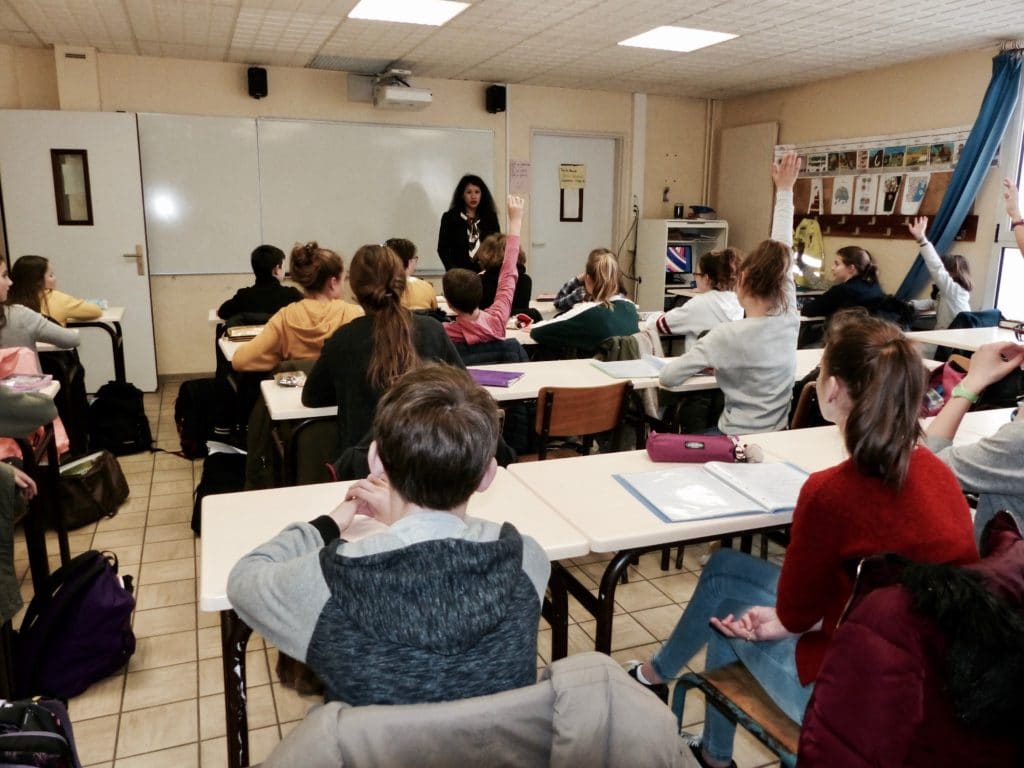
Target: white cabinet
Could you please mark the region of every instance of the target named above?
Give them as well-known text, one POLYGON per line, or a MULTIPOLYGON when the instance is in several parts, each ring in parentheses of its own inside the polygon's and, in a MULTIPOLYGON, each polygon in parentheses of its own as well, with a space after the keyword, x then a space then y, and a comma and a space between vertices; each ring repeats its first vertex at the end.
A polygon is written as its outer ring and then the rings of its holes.
POLYGON ((641 311, 659 311, 665 308, 666 289, 673 286, 682 288, 690 286, 693 271, 702 256, 710 251, 727 247, 728 239, 728 223, 722 220, 682 219, 641 219, 638 228, 636 262, 636 273, 641 279, 638 291, 638 303, 641 311), (677 260, 687 260, 687 272, 669 272, 668 266, 670 255, 677 260))

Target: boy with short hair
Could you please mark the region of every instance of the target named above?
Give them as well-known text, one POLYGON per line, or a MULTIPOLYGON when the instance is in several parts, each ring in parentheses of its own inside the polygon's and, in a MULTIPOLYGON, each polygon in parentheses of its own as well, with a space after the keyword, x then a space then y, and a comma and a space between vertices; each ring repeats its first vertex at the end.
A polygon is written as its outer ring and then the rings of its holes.
POLYGON ((523 198, 510 195, 508 199, 509 222, 507 235, 490 235, 480 247, 500 248, 504 244, 504 258, 498 280, 497 292, 493 304, 485 310, 479 309, 483 289, 480 275, 464 269, 452 269, 445 273, 443 280, 443 290, 448 305, 457 317, 453 322, 445 324, 445 329, 452 342, 461 342, 472 345, 505 338, 506 323, 508 319, 518 277, 517 264, 520 247, 520 235, 523 212, 523 198))
POLYGON ((406 286, 402 298, 402 306, 412 310, 428 310, 433 311, 439 309, 435 290, 432 284, 413 275, 418 261, 417 249, 414 243, 404 238, 392 238, 385 241, 384 245, 391 249, 402 261, 406 276, 406 286))
POLYGON ((297 288, 281 285, 284 274, 284 252, 275 246, 263 244, 252 251, 250 260, 255 279, 254 285, 239 289, 233 297, 224 302, 218 310, 218 316, 225 320, 242 313, 261 313, 272 315, 285 306, 303 298, 302 294, 297 288))
POLYGON ((228 596, 239 616, 284 653, 305 662, 324 683, 328 700, 341 700, 354 705, 445 701, 484 695, 532 684, 536 677, 536 627, 551 565, 537 543, 508 524, 499 525, 465 516, 472 492, 487 489, 497 472, 494 456, 499 431, 497 405, 463 370, 432 363, 403 375, 378 403, 369 458, 371 476, 350 486, 345 500, 336 510, 309 523, 295 523, 238 562, 229 577, 228 596), (352 543, 341 538, 357 512, 370 515, 389 528, 352 543))

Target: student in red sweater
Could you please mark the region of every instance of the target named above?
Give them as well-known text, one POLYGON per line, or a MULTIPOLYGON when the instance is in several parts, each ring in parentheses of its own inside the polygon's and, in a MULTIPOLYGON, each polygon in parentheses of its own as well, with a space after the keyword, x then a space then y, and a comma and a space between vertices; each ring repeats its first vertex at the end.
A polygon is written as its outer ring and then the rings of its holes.
MULTIPOLYGON (((695 592, 672 636, 650 662, 634 665, 629 673, 667 698, 666 681, 677 676, 683 666, 707 643, 706 669, 713 669, 740 660, 787 715, 800 722, 821 662, 852 589, 852 568, 862 557, 892 551, 919 562, 966 563, 978 559, 969 510, 954 476, 927 448, 916 445, 921 435, 918 416, 925 385, 920 355, 895 325, 868 316, 862 309, 837 314, 829 327, 817 389, 823 415, 838 425, 851 458, 836 466, 808 476, 794 512, 791 539, 782 567, 729 549, 716 552, 703 570, 695 592)), ((703 737, 691 747, 703 766, 731 766, 734 727, 712 707, 707 707, 703 737)))
POLYGON ((506 236, 490 235, 481 247, 493 248, 503 241, 504 245, 504 254, 495 301, 486 309, 481 311, 482 283, 479 275, 469 270, 458 268, 448 270, 443 277, 443 289, 447 303, 457 318, 444 326, 451 341, 474 344, 503 339, 518 276, 517 263, 520 245, 520 235, 523 213, 523 198, 511 194, 508 198, 508 232, 506 236))

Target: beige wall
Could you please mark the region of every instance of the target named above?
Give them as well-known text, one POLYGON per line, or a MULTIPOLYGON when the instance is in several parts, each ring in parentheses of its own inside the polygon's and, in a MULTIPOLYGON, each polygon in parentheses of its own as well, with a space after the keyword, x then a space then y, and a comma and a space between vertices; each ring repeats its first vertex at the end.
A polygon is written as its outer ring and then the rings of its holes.
POLYGON ((54 52, 48 49, 29 49, 0 44, 0 109, 59 109, 56 69, 54 62, 54 52))
MULTIPOLYGON (((722 104, 721 127, 730 127, 765 121, 780 122, 779 143, 800 143, 972 125, 990 78, 993 50, 981 50, 936 58, 727 101, 722 104)), ((996 268, 992 255, 992 234, 1002 212, 998 170, 993 168, 979 195, 973 211, 980 216, 977 242, 956 244, 954 250, 970 258, 974 279, 973 306, 991 305, 992 297, 985 295, 984 285, 993 283, 988 273, 996 268)), ((825 238, 828 252, 852 242, 869 249, 879 262, 883 289, 894 292, 917 253, 911 240, 825 238)))
POLYGON ((695 99, 682 99, 651 95, 647 97, 646 138, 644 165, 646 169, 644 188, 642 218, 672 218, 674 204, 692 205, 703 204, 705 123, 712 102, 695 99), (663 201, 663 190, 669 187, 669 201, 663 201))

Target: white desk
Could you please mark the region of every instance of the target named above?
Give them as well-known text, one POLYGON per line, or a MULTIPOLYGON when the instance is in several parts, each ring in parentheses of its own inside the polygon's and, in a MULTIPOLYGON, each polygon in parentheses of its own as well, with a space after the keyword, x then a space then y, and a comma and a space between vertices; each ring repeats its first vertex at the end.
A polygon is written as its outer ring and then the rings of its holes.
MULTIPOLYGON (((248 765, 248 737, 245 684, 246 645, 251 631, 232 610, 226 594, 229 571, 242 556, 277 534, 288 524, 297 520, 308 520, 331 511, 342 500, 349 483, 324 484, 208 496, 203 501, 203 535, 201 539, 200 610, 220 611, 229 766, 248 765)), ((471 496, 468 511, 470 515, 496 522, 512 522, 520 532, 534 537, 552 560, 586 554, 590 550, 586 538, 503 469, 499 469, 494 482, 488 491, 471 496)), ((545 615, 552 624, 552 654, 555 659, 567 655, 567 600, 562 569, 556 564, 552 567, 551 598, 545 605, 545 615)), ((379 524, 360 518, 367 529, 379 524)))
POLYGON ((617 473, 642 472, 682 465, 667 463, 653 463, 643 450, 510 465, 509 471, 588 538, 593 552, 616 552, 604 571, 596 598, 586 587, 567 573, 566 587, 597 620, 595 650, 610 653, 615 591, 619 580, 634 554, 673 543, 698 542, 783 527, 791 523, 792 513, 763 513, 688 522, 668 523, 659 518, 612 476, 617 473))
POLYGON ((266 379, 260 382, 260 387, 263 398, 273 421, 333 417, 337 415, 337 406, 329 406, 314 408, 305 406, 301 404, 302 387, 285 387, 278 385, 274 379, 266 379))
POLYGON ((925 344, 930 344, 971 351, 975 351, 983 345, 992 342, 1016 342, 1015 334, 1011 329, 999 327, 981 328, 948 329, 938 330, 909 332, 905 334, 908 339, 925 344))

